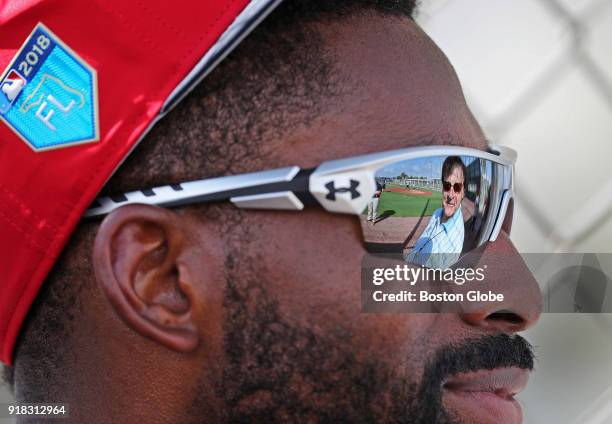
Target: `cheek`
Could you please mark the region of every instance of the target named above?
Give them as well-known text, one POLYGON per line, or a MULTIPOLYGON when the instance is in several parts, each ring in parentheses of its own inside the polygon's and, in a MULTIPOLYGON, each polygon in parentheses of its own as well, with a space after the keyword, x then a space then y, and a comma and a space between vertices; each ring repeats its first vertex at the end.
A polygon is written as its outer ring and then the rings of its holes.
POLYGON ((293 324, 313 329, 316 334, 331 340, 337 340, 364 360, 383 363, 393 370, 396 378, 404 378, 411 382, 420 382, 425 364, 439 347, 446 344, 461 332, 456 314, 367 314, 361 312, 361 262, 365 251, 363 247, 360 226, 356 217, 306 211, 294 214, 267 213, 251 225, 252 246, 256 249, 256 263, 257 276, 270 297, 275 301, 282 318, 293 324))
POLYGON ((256 243, 260 265, 266 279, 266 283, 279 303, 279 308, 291 316, 307 320, 324 318, 337 320, 340 315, 360 313, 360 293, 361 260, 365 253, 360 225, 357 217, 308 210, 304 212, 271 214, 263 222, 259 229, 256 243))
POLYGON ((415 340, 428 330, 425 323, 431 320, 426 315, 392 314, 387 315, 367 314, 361 312, 361 263, 366 252, 363 246, 361 229, 357 217, 307 211, 294 214, 273 214, 257 229, 259 236, 256 242, 259 275, 270 296, 277 302, 279 312, 293 323, 318 329, 324 334, 342 333, 351 335, 356 349, 367 348, 373 344, 388 352, 385 356, 395 353, 405 356, 407 348, 414 349, 415 340), (422 324, 410 324, 415 321, 422 321, 422 324))

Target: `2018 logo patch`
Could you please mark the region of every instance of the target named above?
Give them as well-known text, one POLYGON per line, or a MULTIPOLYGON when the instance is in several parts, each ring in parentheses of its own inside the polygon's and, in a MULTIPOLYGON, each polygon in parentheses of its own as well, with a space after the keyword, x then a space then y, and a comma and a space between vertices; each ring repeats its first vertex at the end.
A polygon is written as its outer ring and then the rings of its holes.
POLYGON ((0 119, 10 127, 35 151, 39 151, 98 141, 99 131, 97 88, 97 72, 40 22, 35 28, 0 79, 0 119))

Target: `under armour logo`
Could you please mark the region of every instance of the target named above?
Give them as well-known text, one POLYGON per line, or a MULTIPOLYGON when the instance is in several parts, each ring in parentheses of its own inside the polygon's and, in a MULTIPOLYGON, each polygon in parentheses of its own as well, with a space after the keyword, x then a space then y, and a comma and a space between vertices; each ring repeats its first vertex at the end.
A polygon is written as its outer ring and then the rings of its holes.
POLYGON ((336 188, 333 180, 324 185, 328 189, 328 193, 325 198, 332 201, 336 201, 336 193, 340 193, 349 192, 351 193, 351 199, 354 199, 360 196, 360 193, 356 190, 360 183, 358 181, 351 179, 350 182, 350 187, 336 188))

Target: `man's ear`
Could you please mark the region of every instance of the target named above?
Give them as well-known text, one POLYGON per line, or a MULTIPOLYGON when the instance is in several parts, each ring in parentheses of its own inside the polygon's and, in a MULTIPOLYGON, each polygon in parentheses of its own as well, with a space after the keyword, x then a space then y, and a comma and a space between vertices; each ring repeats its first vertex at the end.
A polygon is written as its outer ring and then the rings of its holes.
POLYGON ((199 344, 199 333, 193 317, 193 306, 196 294, 189 261, 185 251, 188 247, 186 229, 180 217, 171 210, 145 205, 129 205, 118 209, 109 215, 100 226, 94 243, 93 260, 96 278, 106 296, 121 319, 135 331, 176 351, 187 352, 194 350, 199 344))

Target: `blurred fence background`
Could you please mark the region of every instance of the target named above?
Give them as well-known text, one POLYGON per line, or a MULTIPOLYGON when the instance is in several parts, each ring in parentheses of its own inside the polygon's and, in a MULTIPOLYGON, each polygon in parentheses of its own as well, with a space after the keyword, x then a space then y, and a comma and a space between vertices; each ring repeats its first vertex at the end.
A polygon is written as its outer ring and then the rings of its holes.
POLYGON ((612 173, 610 167, 612 147, 612 4, 609 0, 423 0, 418 21, 448 56, 457 71, 469 104, 490 139, 495 143, 509 145, 520 152, 517 167, 515 224, 512 238, 522 251, 541 252, 576 250, 581 251, 610 251, 612 228, 612 173))
MULTIPOLYGON (((612 0, 422 0, 418 22, 448 56, 459 76, 469 105, 492 142, 509 146, 518 151, 515 211, 512 238, 520 252, 612 252, 612 34, 612 0)), ((538 364, 527 390, 519 397, 524 407, 526 423, 589 424, 612 423, 612 316, 605 314, 544 314, 539 324, 527 336, 537 349, 538 364)))

